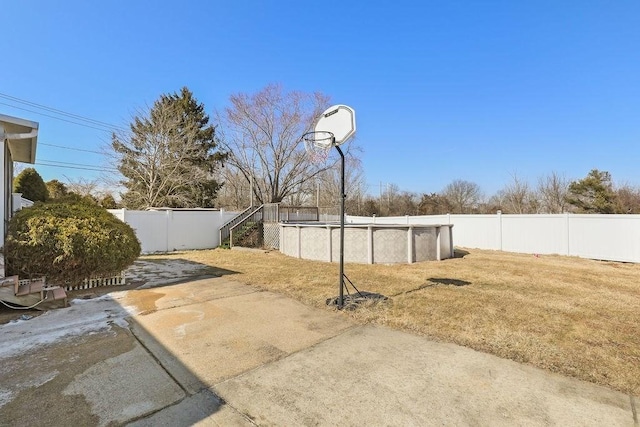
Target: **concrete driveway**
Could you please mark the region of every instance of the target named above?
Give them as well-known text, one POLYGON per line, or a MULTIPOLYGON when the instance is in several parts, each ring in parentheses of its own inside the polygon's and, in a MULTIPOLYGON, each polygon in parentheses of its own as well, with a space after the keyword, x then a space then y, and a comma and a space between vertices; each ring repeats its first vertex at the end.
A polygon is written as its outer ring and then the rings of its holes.
POLYGON ((595 385, 571 379, 455 345, 432 342, 421 337, 376 326, 354 324, 341 313, 307 307, 291 299, 229 280, 228 276, 203 278, 167 285, 154 282, 155 287, 115 293, 87 301, 75 301, 70 308, 52 311, 30 320, 0 326, 0 425, 15 426, 45 424, 51 426, 86 425, 184 426, 193 425, 428 425, 639 426, 633 397, 595 385))

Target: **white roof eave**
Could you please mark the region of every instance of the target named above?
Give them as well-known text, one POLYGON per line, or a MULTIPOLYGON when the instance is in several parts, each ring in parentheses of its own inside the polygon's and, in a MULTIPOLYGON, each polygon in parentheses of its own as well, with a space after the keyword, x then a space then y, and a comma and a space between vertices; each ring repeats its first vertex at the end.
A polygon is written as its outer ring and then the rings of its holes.
POLYGON ((10 116, 0 114, 0 137, 7 142, 13 160, 26 163, 35 163, 39 123, 10 116))

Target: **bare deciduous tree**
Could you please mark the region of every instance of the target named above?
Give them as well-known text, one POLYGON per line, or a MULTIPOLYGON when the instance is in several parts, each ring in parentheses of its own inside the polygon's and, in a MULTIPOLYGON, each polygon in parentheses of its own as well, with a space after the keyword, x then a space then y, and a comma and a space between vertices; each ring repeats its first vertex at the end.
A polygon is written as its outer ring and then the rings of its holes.
POLYGON ((421 198, 417 208, 420 215, 439 215, 449 213, 452 211, 450 202, 447 198, 441 195, 434 193, 426 193, 421 196, 421 198))
POLYGON ((286 197, 308 189, 309 181, 330 167, 335 163, 317 164, 309 161, 300 137, 312 128, 314 121, 328 105, 328 98, 320 93, 309 94, 296 91, 284 92, 280 85, 272 84, 252 95, 242 94, 231 95, 231 104, 220 116, 220 120, 223 125, 223 143, 229 154, 228 164, 240 171, 246 182, 253 181, 253 189, 257 203, 280 202, 286 197))
POLYGON ((479 205, 478 213, 485 214, 494 214, 498 211, 504 211, 504 203, 502 195, 500 191, 490 197, 479 205))
POLYGON ((231 167, 225 167, 220 170, 219 179, 223 184, 217 195, 217 206, 231 210, 243 210, 252 204, 251 183, 245 179, 245 177, 238 169, 231 167))
POLYGON ((453 210, 451 213, 471 213, 478 208, 478 206, 482 198, 482 193, 478 184, 469 181, 457 179, 453 181, 444 188, 441 194, 449 201, 453 210))
MULTIPOLYGON (((338 164, 318 175, 311 189, 311 198, 321 209, 323 213, 327 213, 335 215, 339 215, 341 184, 340 169, 338 164)), ((348 214, 355 215, 359 215, 363 205, 366 194, 366 186, 363 171, 360 161, 355 158, 351 157, 346 159, 345 170, 345 191, 346 195, 345 204, 345 209, 348 214)))
POLYGON ((90 179, 81 177, 75 178, 70 178, 66 176, 65 177, 67 181, 66 188, 67 192, 71 192, 84 197, 88 196, 91 197, 95 197, 98 195, 97 192, 100 186, 98 179, 90 179))
POLYGON ((615 191, 616 195, 616 209, 617 213, 640 214, 640 188, 627 183, 620 185, 615 191))
POLYGON ((529 214, 538 212, 539 205, 537 196, 535 192, 531 190, 527 182, 522 180, 514 173, 512 176, 512 181, 503 189, 499 193, 502 208, 505 213, 518 214, 529 214))
POLYGON ((545 213, 562 213, 567 212, 569 205, 567 201, 567 196, 569 181, 562 175, 556 172, 553 172, 539 179, 537 190, 540 199, 541 207, 541 211, 545 213))
POLYGON ((379 206, 381 215, 385 216, 416 215, 418 212, 418 196, 414 193, 401 190, 398 185, 390 183, 386 185, 380 195, 380 199, 379 206))

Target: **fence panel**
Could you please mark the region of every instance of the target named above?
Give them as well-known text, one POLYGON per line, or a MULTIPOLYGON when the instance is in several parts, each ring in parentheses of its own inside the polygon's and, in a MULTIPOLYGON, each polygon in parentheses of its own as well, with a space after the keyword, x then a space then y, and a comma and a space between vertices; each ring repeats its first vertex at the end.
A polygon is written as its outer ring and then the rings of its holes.
POLYGON ((143 253, 162 252, 168 251, 168 229, 167 212, 159 211, 135 211, 125 210, 121 219, 133 228, 141 244, 143 253))
POLYGON ((568 255, 567 215, 499 215, 502 229, 501 233, 502 237, 502 250, 511 252, 539 254, 557 254, 568 255))
POLYGON ((497 250, 501 250, 500 225, 499 218, 495 215, 450 215, 450 220, 453 225, 453 237, 454 245, 472 248, 479 248, 497 250))
POLYGON ((219 245, 219 229, 226 222, 235 216, 237 212, 230 212, 214 210, 175 210, 153 211, 140 211, 121 209, 119 210, 108 210, 114 215, 131 226, 135 231, 137 236, 141 243, 143 253, 164 252, 180 250, 215 248, 219 245))
MULTIPOLYGON (((345 222, 357 224, 389 224, 398 225, 411 224, 428 225, 449 224, 449 215, 402 216, 380 217, 373 217, 351 216, 348 215, 345 222)), ((339 214, 335 219, 339 222, 339 214)))
POLYGON ((172 213, 168 216, 169 225, 168 223, 167 251, 214 248, 219 246, 219 229, 224 222, 219 211, 167 211, 172 213))
POLYGON ((456 246, 524 253, 554 254, 569 255, 593 259, 629 262, 640 262, 640 215, 601 215, 597 214, 581 215, 575 214, 505 215, 499 213, 494 215, 449 215, 402 217, 362 217, 348 216, 346 221, 355 223, 398 224, 453 224, 453 239, 456 246))
MULTIPOLYGON (((570 214, 548 215, 444 215, 403 217, 361 217, 347 216, 346 222, 353 223, 396 224, 453 224, 453 241, 456 246, 526 253, 557 254, 577 256, 586 258, 630 262, 640 262, 640 215, 580 215, 570 214)), ((124 210, 109 210, 117 217, 132 226, 141 242, 143 253, 164 252, 173 250, 214 248, 219 245, 219 228, 238 213, 213 210, 136 211, 124 210)))
POLYGON ((640 262, 640 215, 569 215, 569 254, 586 258, 630 262, 640 262))

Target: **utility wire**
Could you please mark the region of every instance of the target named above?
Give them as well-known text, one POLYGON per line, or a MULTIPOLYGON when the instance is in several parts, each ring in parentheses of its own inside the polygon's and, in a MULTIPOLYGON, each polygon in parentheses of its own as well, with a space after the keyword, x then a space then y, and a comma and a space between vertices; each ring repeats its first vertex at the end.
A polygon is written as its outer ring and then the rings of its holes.
POLYGON ((37 114, 55 119, 74 124, 98 130, 105 132, 113 132, 113 129, 109 129, 101 128, 82 123, 77 122, 65 119, 51 115, 36 111, 20 107, 2 102, 0 102, 1 105, 5 105, 10 107, 37 114))
POLYGON ((107 166, 105 167, 99 165, 95 165, 79 163, 67 162, 54 160, 46 159, 41 159, 40 157, 39 161, 47 162, 52 163, 56 163, 75 166, 91 167, 100 168, 111 168, 107 166))
POLYGON ((110 171, 117 172, 117 169, 108 167, 90 166, 85 167, 81 166, 70 166, 62 164, 48 163, 42 161, 38 161, 34 163, 40 166, 53 167, 69 169, 96 171, 102 172, 103 171, 110 171))
POLYGON ((67 112, 62 110, 47 106, 23 99, 2 93, 0 93, 0 97, 11 101, 16 102, 40 109, 41 109, 57 114, 69 117, 75 119, 91 123, 97 125, 123 131, 127 130, 119 126, 87 117, 72 113, 67 112))
POLYGON ((38 142, 38 145, 48 146, 58 148, 70 150, 75 151, 89 152, 90 153, 100 154, 102 155, 106 153, 97 151, 72 147, 53 144, 44 143, 38 142))

